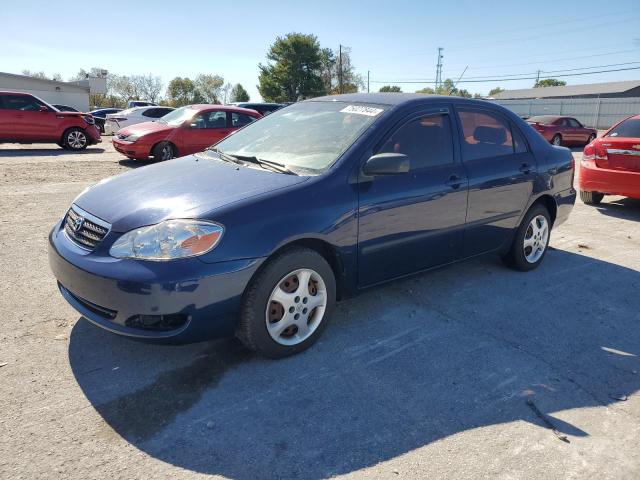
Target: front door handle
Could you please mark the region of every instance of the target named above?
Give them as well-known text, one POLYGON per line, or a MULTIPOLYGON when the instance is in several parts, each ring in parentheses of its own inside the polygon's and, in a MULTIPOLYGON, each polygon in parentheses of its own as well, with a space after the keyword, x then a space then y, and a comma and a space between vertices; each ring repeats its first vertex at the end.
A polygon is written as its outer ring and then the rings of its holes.
POLYGON ((527 174, 531 173, 532 169, 531 165, 527 164, 528 163, 523 163, 519 169, 522 173, 527 174))
POLYGON ((451 177, 444 183, 454 189, 457 189, 462 185, 463 181, 460 177, 454 174, 454 175, 449 176, 451 177))

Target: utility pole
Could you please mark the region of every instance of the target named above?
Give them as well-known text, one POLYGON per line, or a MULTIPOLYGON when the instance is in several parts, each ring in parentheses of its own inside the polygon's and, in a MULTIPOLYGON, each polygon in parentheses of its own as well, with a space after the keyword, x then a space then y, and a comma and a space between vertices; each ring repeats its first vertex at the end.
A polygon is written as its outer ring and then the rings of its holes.
POLYGON ((342 94, 343 92, 343 80, 342 55, 342 46, 340 43, 339 48, 339 69, 338 73, 339 79, 339 93, 342 94))
POLYGON ((437 66, 436 73, 435 88, 437 91, 438 87, 442 84, 442 64, 443 54, 442 56, 443 47, 438 47, 438 53, 437 66))
POLYGON ((367 93, 370 93, 370 71, 367 71, 367 93))
POLYGON ((539 81, 541 70, 537 70, 536 85, 540 82, 539 81))

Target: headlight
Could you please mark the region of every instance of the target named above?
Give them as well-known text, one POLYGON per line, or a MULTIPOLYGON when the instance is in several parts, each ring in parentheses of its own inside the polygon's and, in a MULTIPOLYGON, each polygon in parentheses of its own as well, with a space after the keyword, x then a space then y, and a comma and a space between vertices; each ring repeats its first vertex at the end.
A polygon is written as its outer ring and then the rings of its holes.
POLYGON ((217 245, 223 234, 224 230, 222 226, 212 222, 197 220, 177 219, 175 220, 168 220, 155 225, 139 228, 126 233, 119 238, 110 249, 110 255, 117 258, 131 258, 156 261, 162 261, 195 256, 203 254, 211 250, 217 245))
POLYGON ((124 140, 131 142, 134 142, 138 140, 141 136, 142 135, 138 135, 132 134, 124 138, 124 140))
POLYGON ((81 116, 87 124, 91 125, 95 124, 95 121, 93 117, 89 115, 88 115, 81 116))

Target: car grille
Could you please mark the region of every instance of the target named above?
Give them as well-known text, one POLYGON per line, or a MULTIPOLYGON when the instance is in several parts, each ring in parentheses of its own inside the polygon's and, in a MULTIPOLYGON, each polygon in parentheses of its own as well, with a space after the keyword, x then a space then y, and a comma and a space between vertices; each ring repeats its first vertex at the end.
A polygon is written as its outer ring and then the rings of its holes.
POLYGON ((70 239, 81 247, 92 251, 104 238, 108 232, 110 228, 109 224, 83 211, 77 207, 72 206, 67 213, 65 219, 64 228, 67 235, 70 239))

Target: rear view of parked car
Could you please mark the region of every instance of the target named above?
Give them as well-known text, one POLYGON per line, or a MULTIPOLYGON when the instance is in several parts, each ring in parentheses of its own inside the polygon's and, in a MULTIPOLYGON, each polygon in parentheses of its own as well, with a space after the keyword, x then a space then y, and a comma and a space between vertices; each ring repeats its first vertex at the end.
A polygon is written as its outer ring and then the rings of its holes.
POLYGON ((108 135, 115 135, 121 128, 144 122, 153 121, 158 119, 171 112, 176 109, 171 107, 149 106, 144 107, 136 107, 123 110, 117 113, 106 115, 104 133, 108 135))
MULTIPOLYGON (((339 95, 299 102, 250 124, 203 152, 125 173, 84 191, 50 232, 49 259, 62 296, 80 313, 98 326, 122 335, 165 342, 186 342, 236 334, 249 348, 276 359, 299 352, 312 345, 326 328, 337 300, 387 281, 487 253, 498 253, 510 267, 524 271, 538 267, 544 259, 552 229, 567 219, 575 200, 573 158, 569 149, 552 146, 511 112, 497 105, 468 99, 392 93, 339 95)), ((189 106, 165 118, 188 130, 210 120, 189 106)), ((394 320, 403 323, 400 312, 394 320)))
POLYGON ((605 195, 618 195, 640 199, 640 114, 628 118, 614 126, 601 137, 593 141, 585 147, 580 167, 579 186, 581 199, 588 204, 597 204, 601 202, 605 195))
POLYGON ((585 127, 575 118, 563 116, 546 115, 529 117, 526 121, 548 141, 553 145, 576 146, 583 146, 589 143, 597 137, 597 130, 585 127))
POLYGON ((141 123, 121 129, 113 139, 113 144, 116 150, 132 159, 145 160, 151 157, 157 161, 161 161, 202 151, 206 148, 218 142, 240 128, 262 117, 257 111, 228 106, 202 104, 204 105, 191 105, 179 108, 154 122, 141 123))
POLYGON ((105 133, 104 127, 105 123, 106 115, 109 114, 114 114, 123 110, 119 108, 103 108, 97 109, 89 112, 94 118, 96 124, 100 130, 101 133, 105 133))
POLYGON ((95 124, 94 118, 89 114, 74 112, 61 112, 42 100, 30 94, 15 92, 0 92, 0 141, 5 142, 28 143, 56 143, 63 148, 71 150, 83 150, 89 145, 101 142, 100 132, 95 124))
POLYGON ((127 108, 141 107, 146 106, 157 106, 157 104, 153 102, 137 100, 130 100, 127 105, 127 108))

